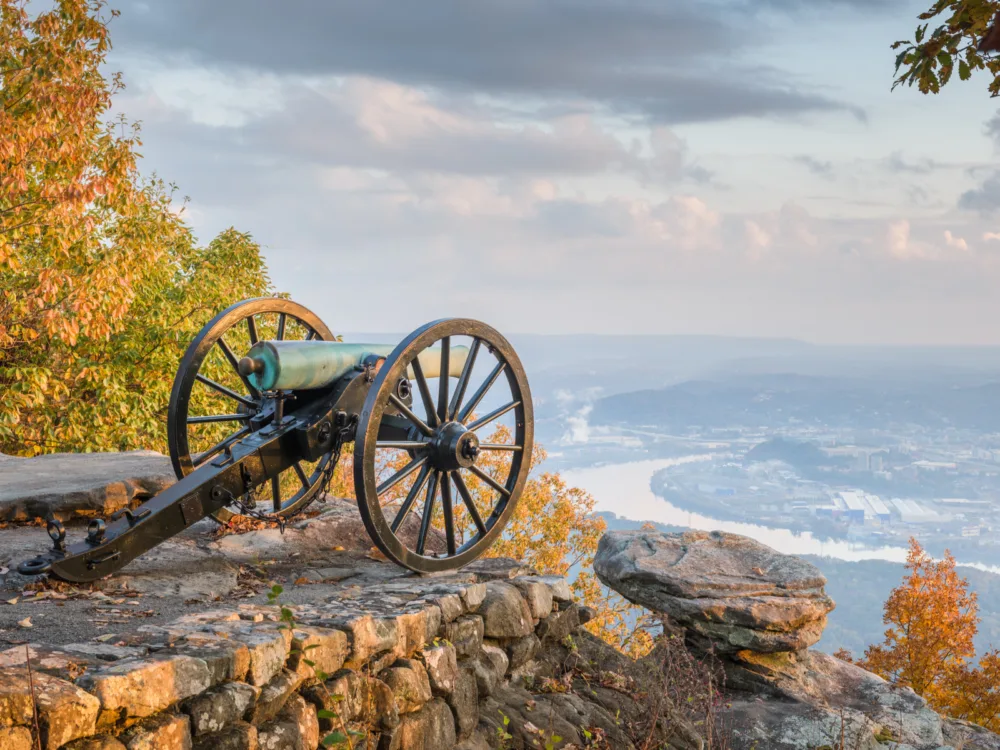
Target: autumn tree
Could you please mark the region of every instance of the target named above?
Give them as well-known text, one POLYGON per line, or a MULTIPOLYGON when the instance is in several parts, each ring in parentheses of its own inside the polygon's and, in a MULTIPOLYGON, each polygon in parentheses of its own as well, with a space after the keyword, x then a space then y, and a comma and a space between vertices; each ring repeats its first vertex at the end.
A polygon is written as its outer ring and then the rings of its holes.
POLYGON ((967 582, 957 574, 954 558, 947 552, 942 560, 936 561, 928 556, 917 541, 911 537, 905 570, 907 574, 901 585, 892 591, 884 606, 883 622, 890 627, 885 631, 883 644, 870 646, 861 665, 891 682, 909 687, 932 702, 939 702, 947 690, 948 678, 952 671, 972 658, 975 651, 973 641, 978 621, 976 594, 968 591, 967 582))
MULTIPOLYGON (((1000 653, 992 649, 975 662, 974 640, 979 622, 976 593, 968 591, 968 582, 957 574, 955 559, 946 551, 943 559, 937 561, 928 556, 916 540, 911 538, 906 565, 906 574, 901 585, 892 591, 884 606, 883 621, 888 626, 882 644, 870 646, 858 664, 894 684, 909 687, 926 699, 933 708, 954 717, 968 720, 994 730, 1000 729, 1000 653)), ((842 651, 836 655, 851 660, 849 655, 842 651)))
POLYGON ((27 455, 63 450, 117 450, 143 447, 163 449, 170 384, 184 347, 207 318, 236 299, 272 293, 258 248, 247 235, 229 229, 204 249, 197 246, 172 199, 172 192, 161 180, 141 178, 138 168, 139 129, 122 118, 107 121, 112 96, 123 87, 120 77, 105 78, 100 70, 110 46, 108 22, 116 13, 106 11, 104 0, 58 0, 51 9, 32 15, 24 0, 0 0, 0 393, 0 452, 27 455))
POLYGON ((912 39, 896 41, 891 47, 898 51, 896 59, 896 76, 893 87, 900 85, 915 86, 923 93, 936 93, 957 74, 960 80, 969 80, 976 71, 986 71, 989 77, 988 89, 992 96, 1000 96, 1000 57, 995 55, 1000 49, 1000 27, 995 23, 1000 17, 1000 0, 936 0, 930 8, 918 17, 922 23, 917 26, 912 39))

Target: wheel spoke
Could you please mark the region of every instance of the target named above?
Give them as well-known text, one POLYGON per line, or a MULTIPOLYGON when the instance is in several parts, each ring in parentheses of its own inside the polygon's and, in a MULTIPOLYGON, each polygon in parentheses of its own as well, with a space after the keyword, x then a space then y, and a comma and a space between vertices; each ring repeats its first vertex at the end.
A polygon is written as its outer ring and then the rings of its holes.
POLYGON ((235 421, 246 421, 250 419, 250 415, 246 414, 224 414, 220 415, 196 416, 187 418, 187 424, 209 423, 235 421))
POLYGON ((308 334, 307 335, 305 340, 308 341, 312 340, 318 337, 316 331, 310 329, 308 334))
POLYGON ((256 409, 257 404, 253 401, 241 395, 221 384, 199 373, 196 376, 196 380, 201 382, 220 393, 248 407, 256 409))
POLYGON ((390 393, 389 400, 403 415, 427 437, 432 437, 434 433, 432 429, 422 420, 400 399, 394 393, 390 393))
POLYGON ((413 369, 415 378, 427 415, 428 420, 433 427, 437 427, 441 423, 434 407, 433 401, 428 384, 418 357, 413 360, 411 366, 413 369))
POLYGON ((502 406, 485 416, 468 425, 467 430, 474 431, 490 423, 519 406, 522 403, 519 401, 514 401, 502 406))
POLYGON ((303 488, 308 489, 309 487, 309 481, 302 467, 300 462, 296 462, 293 467, 303 486, 303 488))
POLYGON ((192 460, 193 465, 196 467, 209 460, 222 451, 227 447, 251 431, 249 426, 244 426, 239 430, 232 434, 211 448, 199 455, 196 460, 192 460))
POLYGON ((398 449, 405 450, 420 450, 428 447, 429 443, 424 441, 380 441, 376 442, 376 448, 398 449))
POLYGON ((463 479, 460 471, 456 471, 452 475, 457 489, 480 535, 485 535, 487 531, 486 527, 463 479))
POLYGON ((285 331, 286 325, 286 313, 280 313, 279 315, 277 331, 276 340, 284 340, 285 331))
POLYGON ((491 476, 475 465, 468 467, 475 475, 506 498, 509 498, 511 493, 507 488, 500 484, 491 476))
POLYGON ((414 471, 428 462, 428 457, 424 456, 413 460, 376 488, 376 496, 381 495, 390 489, 414 471))
POLYGON ((482 450, 498 451, 519 452, 522 450, 522 446, 511 444, 499 444, 481 443, 478 447, 482 450))
POLYGON ((273 507, 274 512, 280 512, 281 508, 280 479, 278 475, 272 476, 270 481, 273 507))
POLYGON ((390 525, 390 530, 395 535, 410 512, 419 494, 426 482, 431 468, 426 464, 421 470, 416 479, 407 496, 390 525))
POLYGON ((506 367, 506 363, 501 361, 496 366, 491 372, 486 380, 475 393, 470 401, 462 410, 460 416, 456 420, 464 424, 506 367))
POLYGON ((428 486, 427 495, 424 507, 423 515, 417 541, 416 553, 423 556, 425 547, 427 535, 431 525, 439 478, 439 474, 436 471, 431 477, 428 486))
POLYGON ((457 415, 466 392, 477 355, 481 344, 481 339, 475 338, 472 343, 449 408, 449 414, 448 419, 454 419, 457 415))
POLYGON ((445 533, 447 545, 448 555, 453 557, 456 553, 456 547, 452 501, 451 485, 449 478, 449 473, 442 473, 441 489, 442 509, 444 519, 445 533))
POLYGON ((441 423, 447 422, 449 402, 450 356, 450 337, 444 337, 441 341, 441 356, 439 380, 439 385, 438 408, 437 415, 441 423))
POLYGON ((247 323, 248 333, 251 346, 252 346, 258 343, 258 334, 255 320, 253 315, 251 315, 246 319, 247 323))
POLYGON ((238 375, 253 398, 257 399, 261 396, 260 392, 249 382, 248 378, 242 375, 239 370, 238 361, 232 350, 224 340, 220 337, 217 343, 234 371, 238 375))

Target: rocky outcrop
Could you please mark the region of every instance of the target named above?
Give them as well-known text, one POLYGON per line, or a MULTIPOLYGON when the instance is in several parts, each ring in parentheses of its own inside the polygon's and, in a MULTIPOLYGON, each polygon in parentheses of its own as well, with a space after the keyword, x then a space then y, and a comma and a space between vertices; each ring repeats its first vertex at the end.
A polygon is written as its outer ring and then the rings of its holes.
POLYGON ((45 517, 50 513, 62 521, 77 517, 106 516, 137 503, 161 491, 176 481, 169 458, 153 451, 133 451, 124 453, 52 454, 29 458, 0 456, 0 521, 23 521, 45 517))
POLYGON ((691 531, 679 535, 641 532, 606 534, 601 541, 594 567, 602 581, 632 601, 652 611, 664 613, 686 630, 689 641, 697 648, 723 653, 736 653, 743 650, 765 653, 796 651, 810 647, 819 640, 834 602, 823 592, 825 580, 816 567, 795 557, 780 554, 753 539, 727 533, 691 531))
POLYGON ((632 601, 662 615, 665 629, 681 633, 691 651, 716 663, 724 674, 726 701, 715 719, 731 737, 732 746, 788 750, 845 747, 860 750, 881 750, 888 746, 903 750, 1000 750, 1000 737, 978 727, 942 718, 909 688, 898 688, 857 666, 808 648, 817 642, 834 603, 824 594, 825 581, 815 566, 744 537, 718 532, 665 533, 637 531, 607 533, 601 540, 594 566, 600 580, 632 601))

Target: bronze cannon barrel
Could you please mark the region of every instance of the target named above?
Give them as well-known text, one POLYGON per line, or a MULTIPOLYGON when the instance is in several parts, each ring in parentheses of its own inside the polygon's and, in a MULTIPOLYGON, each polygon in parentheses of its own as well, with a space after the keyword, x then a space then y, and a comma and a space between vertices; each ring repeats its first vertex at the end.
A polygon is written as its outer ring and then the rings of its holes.
MULTIPOLYGON (((258 341, 240 363, 240 370, 256 388, 262 391, 315 389, 329 385, 361 364, 370 355, 387 356, 396 348, 392 345, 315 341, 275 341, 258 341)), ((417 357, 426 378, 440 377, 441 348, 431 348, 420 353, 417 357)), ((460 377, 469 352, 467 346, 454 346, 450 351, 448 374, 453 377, 460 377)), ((407 377, 414 378, 412 367, 407 369, 407 377)))

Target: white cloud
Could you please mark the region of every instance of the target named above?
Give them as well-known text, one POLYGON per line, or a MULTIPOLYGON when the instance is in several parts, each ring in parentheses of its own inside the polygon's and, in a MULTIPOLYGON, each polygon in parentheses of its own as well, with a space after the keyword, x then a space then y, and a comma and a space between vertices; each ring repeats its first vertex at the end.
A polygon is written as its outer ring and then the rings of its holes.
POLYGON ((947 246, 967 253, 969 249, 968 244, 964 238, 953 235, 950 230, 946 230, 944 233, 945 242, 947 246))
POLYGON ((901 220, 890 223, 886 232, 886 247, 890 255, 900 259, 907 259, 919 256, 919 254, 911 243, 911 229, 909 221, 905 220, 901 220))

